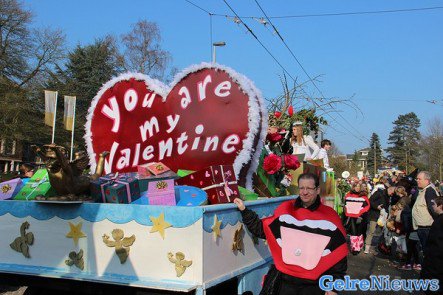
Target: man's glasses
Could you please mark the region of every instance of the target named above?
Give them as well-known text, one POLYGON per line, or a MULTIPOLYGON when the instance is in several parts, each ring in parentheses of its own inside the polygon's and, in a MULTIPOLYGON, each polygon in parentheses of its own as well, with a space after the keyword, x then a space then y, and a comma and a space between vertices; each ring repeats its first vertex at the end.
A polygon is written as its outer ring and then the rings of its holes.
POLYGON ((313 192, 318 188, 316 187, 312 187, 314 188, 308 187, 299 187, 299 191, 304 191, 313 192))

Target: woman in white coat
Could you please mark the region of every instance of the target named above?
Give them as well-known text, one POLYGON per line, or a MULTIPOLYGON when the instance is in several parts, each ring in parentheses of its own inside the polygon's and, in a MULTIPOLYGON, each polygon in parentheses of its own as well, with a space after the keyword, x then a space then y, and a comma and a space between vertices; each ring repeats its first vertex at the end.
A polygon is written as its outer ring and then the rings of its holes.
POLYGON ((310 135, 303 135, 303 126, 301 121, 297 121, 293 123, 292 132, 292 136, 290 141, 293 151, 292 153, 296 155, 304 154, 304 161, 310 160, 315 158, 320 150, 319 148, 310 135))

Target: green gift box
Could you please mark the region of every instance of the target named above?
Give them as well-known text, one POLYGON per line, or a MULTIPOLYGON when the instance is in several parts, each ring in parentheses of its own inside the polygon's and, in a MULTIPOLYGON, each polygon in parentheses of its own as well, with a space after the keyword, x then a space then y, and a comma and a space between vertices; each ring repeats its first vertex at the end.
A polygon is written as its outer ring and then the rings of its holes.
POLYGON ((55 190, 52 187, 49 182, 49 178, 48 173, 46 169, 40 169, 36 171, 36 172, 24 187, 18 192, 14 198, 14 200, 34 200, 37 196, 41 195, 47 197, 55 196, 56 194, 55 190))
POLYGON ((238 186, 240 194, 243 200, 247 201, 251 201, 259 199, 258 198, 258 194, 255 193, 240 186, 238 186))
POLYGON ((177 171, 177 175, 180 177, 184 177, 195 172, 196 171, 188 170, 180 169, 177 171))

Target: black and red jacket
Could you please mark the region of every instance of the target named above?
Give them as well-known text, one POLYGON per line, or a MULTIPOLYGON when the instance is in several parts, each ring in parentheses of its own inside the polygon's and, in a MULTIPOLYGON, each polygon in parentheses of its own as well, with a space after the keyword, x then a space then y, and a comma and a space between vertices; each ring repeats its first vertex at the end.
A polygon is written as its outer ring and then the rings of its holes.
POLYGON ((339 217, 333 209, 320 203, 321 198, 317 197, 316 202, 307 208, 303 208, 299 199, 284 202, 274 211, 274 215, 260 220, 256 213, 248 209, 242 211, 243 222, 251 233, 260 238, 266 238, 271 253, 277 270, 299 281, 308 282, 316 282, 320 276, 327 274, 337 278, 343 278, 346 272, 347 266, 346 258, 348 251, 345 236, 346 234, 339 217))

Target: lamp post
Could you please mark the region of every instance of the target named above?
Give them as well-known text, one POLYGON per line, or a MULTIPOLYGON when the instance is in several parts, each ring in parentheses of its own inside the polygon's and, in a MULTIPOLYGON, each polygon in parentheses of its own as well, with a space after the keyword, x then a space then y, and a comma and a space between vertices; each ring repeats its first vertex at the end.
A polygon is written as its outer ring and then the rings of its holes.
POLYGON ((213 54, 212 63, 216 63, 216 47, 218 47, 225 46, 226 44, 226 42, 214 42, 213 45, 213 54))

